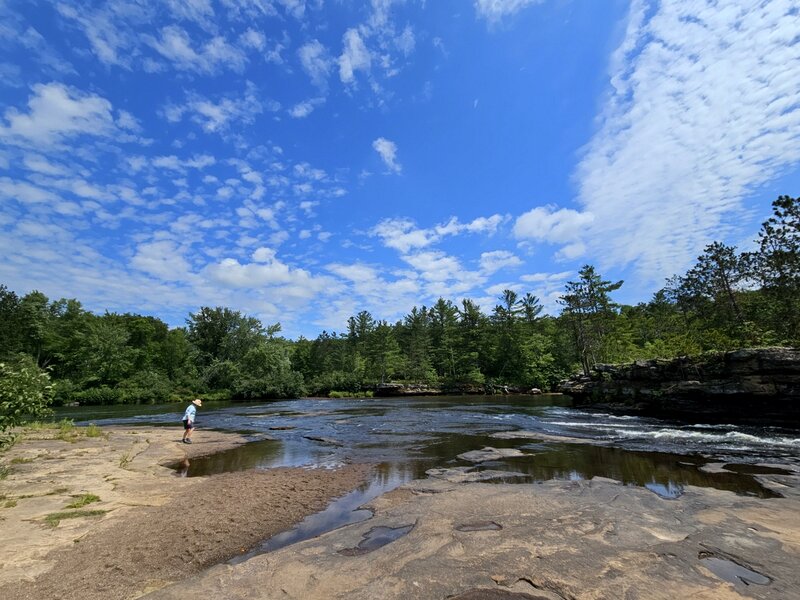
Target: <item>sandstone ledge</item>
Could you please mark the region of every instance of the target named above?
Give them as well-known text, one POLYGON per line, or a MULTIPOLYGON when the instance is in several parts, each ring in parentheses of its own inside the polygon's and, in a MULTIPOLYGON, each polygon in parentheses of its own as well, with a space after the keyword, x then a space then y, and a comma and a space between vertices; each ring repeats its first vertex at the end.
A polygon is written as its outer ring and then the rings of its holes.
POLYGON ((571 396, 577 405, 616 409, 656 416, 683 418, 702 418, 709 421, 722 420, 726 422, 774 422, 784 424, 800 424, 800 348, 760 348, 707 354, 694 357, 681 357, 669 360, 656 359, 621 365, 597 365, 590 375, 578 375, 561 383, 558 390, 571 396))

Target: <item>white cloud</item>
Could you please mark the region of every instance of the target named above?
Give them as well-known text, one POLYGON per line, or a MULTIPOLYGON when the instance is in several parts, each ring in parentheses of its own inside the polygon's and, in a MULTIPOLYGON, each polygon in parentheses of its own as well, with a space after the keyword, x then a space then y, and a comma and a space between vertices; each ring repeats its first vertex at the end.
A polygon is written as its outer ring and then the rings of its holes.
POLYGON ((283 6, 287 13, 299 20, 302 20, 305 14, 306 3, 305 0, 278 0, 278 3, 283 6))
POLYGON ((223 67, 239 72, 243 69, 247 59, 242 50, 231 44, 224 38, 220 36, 215 36, 203 44, 196 51, 188 33, 182 28, 173 25, 162 28, 159 40, 149 35, 145 38, 151 47, 165 58, 171 61, 176 68, 200 72, 211 73, 223 67))
POLYGON ((276 253, 273 249, 265 247, 260 247, 254 251, 252 257, 255 262, 262 263, 267 263, 271 262, 275 259, 276 253))
POLYGON ((179 105, 168 105, 164 110, 165 117, 172 122, 180 121, 187 113, 191 120, 208 133, 219 132, 228 129, 232 123, 237 121, 247 124, 253 123, 256 115, 261 113, 264 108, 258 96, 258 91, 252 83, 248 82, 245 94, 242 98, 226 97, 216 102, 196 94, 190 94, 189 98, 185 104, 179 105))
POLYGON ((452 217, 447 223, 438 225, 434 228, 437 234, 441 236, 458 234, 463 232, 474 233, 483 233, 491 235, 495 233, 500 224, 504 222, 507 218, 497 214, 487 217, 479 217, 468 223, 461 223, 456 217, 452 217))
POLYGON ((139 270, 165 281, 179 281, 187 279, 191 272, 191 266, 184 257, 179 247, 173 242, 169 240, 163 240, 139 244, 135 254, 131 260, 131 266, 139 270))
POLYGON ((167 4, 175 16, 179 18, 196 22, 203 25, 209 18, 214 16, 214 11, 209 0, 167 0, 167 4))
POLYGON ((499 250, 500 251, 483 252, 480 257, 480 266, 482 271, 486 274, 492 274, 502 269, 506 268, 519 266, 523 264, 522 260, 511 252, 499 250))
POLYGON ((351 28, 346 31, 343 37, 343 51, 338 60, 340 78, 343 83, 352 83, 355 79, 355 72, 361 70, 367 72, 371 69, 372 57, 357 29, 351 28))
POLYGON ((76 22, 81 27, 98 59, 105 64, 127 66, 129 62, 129 57, 125 51, 134 43, 133 36, 127 27, 121 26, 116 22, 117 11, 129 19, 139 20, 143 18, 142 9, 133 4, 122 6, 110 3, 102 9, 91 11, 82 6, 81 10, 64 2, 55 5, 61 15, 76 22))
POLYGON ((238 260, 231 258, 226 258, 219 262, 209 265, 206 271, 211 280, 217 283, 234 288, 244 288, 251 289, 263 286, 293 286, 296 293, 298 288, 305 288, 309 295, 314 295, 318 290, 324 289, 326 278, 322 277, 316 277, 304 269, 294 269, 276 258, 274 254, 262 253, 258 258, 258 262, 241 264, 238 260))
POLYGON ((540 3, 544 0, 475 0, 474 5, 478 16, 485 19, 491 23, 495 23, 502 20, 504 17, 512 15, 531 5, 540 3))
POLYGON ((295 105, 288 111, 291 117, 298 119, 304 118, 311 114, 315 109, 317 107, 325 103, 325 98, 311 98, 313 99, 306 100, 295 105))
POLYGON ((48 145, 57 143, 67 138, 80 135, 101 136, 110 136, 118 130, 114 121, 111 102, 95 94, 88 94, 60 83, 32 85, 33 94, 27 101, 28 113, 23 113, 12 107, 6 111, 4 117, 8 125, 0 125, 0 139, 4 138, 9 141, 19 141, 30 142, 36 145, 48 145))
POLYGON ((240 35, 240 40, 243 45, 258 50, 263 50, 266 45, 266 38, 264 34, 249 27, 245 32, 240 35))
POLYGON ((372 229, 372 234, 381 238, 386 246, 405 253, 412 249, 425 247, 440 239, 432 230, 417 229, 415 225, 412 221, 405 219, 387 219, 382 221, 372 229))
POLYGON ((579 242, 587 233, 587 229, 594 220, 594 216, 589 213, 583 213, 570 209, 553 210, 553 207, 537 207, 518 217, 512 231, 517 239, 538 241, 555 244, 572 245, 572 249, 568 253, 567 258, 573 258, 578 255, 574 252, 578 247, 579 242))
POLYGON ((333 61, 325 47, 317 40, 315 39, 299 48, 298 54, 301 64, 304 70, 309 76, 313 84, 322 88, 326 87, 329 74, 333 65, 333 61))
POLYGON ((49 191, 26 182, 15 181, 7 177, 2 177, 0 180, 0 196, 7 200, 16 200, 20 202, 31 204, 44 203, 49 202, 53 203, 58 201, 58 196, 49 191))
POLYGON ((174 155, 158 156, 153 158, 152 163, 153 167, 168 169, 177 171, 181 171, 187 168, 192 168, 201 169, 213 165, 217 162, 214 157, 209 155, 196 155, 189 159, 180 159, 174 155))
POLYGON ((401 173, 402 167, 397 161, 397 147, 395 143, 385 138, 381 137, 373 141, 372 147, 379 155, 390 172, 397 173, 401 173))
POLYGON ((480 217, 468 223, 460 223, 457 218, 453 217, 447 223, 437 225, 429 229, 420 229, 410 219, 386 219, 380 222, 371 230, 370 234, 381 238, 385 246, 406 253, 413 249, 425 247, 437 242, 445 236, 466 233, 481 233, 489 235, 493 234, 505 218, 499 215, 493 215, 489 217, 480 217))
POLYGON ((426 291, 432 297, 448 297, 466 292, 485 282, 486 278, 484 274, 464 269, 457 258, 440 251, 425 251, 412 254, 403 255, 402 259, 417 271, 421 279, 427 282, 426 291))
POLYGON ((26 154, 23 159, 23 163, 26 169, 46 175, 55 176, 63 176, 69 174, 70 170, 66 166, 52 162, 43 156, 36 154, 26 154))
POLYGON ((800 160, 800 45, 797 41, 798 21, 795 0, 748 3, 732 0, 697 2, 687 0, 652 4, 640 1, 632 3, 627 31, 611 63, 611 91, 599 120, 601 126, 587 147, 577 172, 580 202, 595 218, 588 247, 607 264, 624 265, 631 263, 652 283, 686 268, 709 240, 722 238, 741 219, 743 198, 800 160))

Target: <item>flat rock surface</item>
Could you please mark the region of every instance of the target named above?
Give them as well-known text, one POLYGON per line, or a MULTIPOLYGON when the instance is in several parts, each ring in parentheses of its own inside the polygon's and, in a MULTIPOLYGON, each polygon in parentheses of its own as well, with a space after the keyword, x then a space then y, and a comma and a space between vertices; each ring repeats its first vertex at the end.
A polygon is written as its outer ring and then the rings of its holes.
POLYGON ((686 598, 713 600, 750 598, 784 600, 800 597, 800 509, 796 476, 763 479, 786 494, 786 498, 766 499, 738 496, 730 492, 690 487, 679 500, 665 500, 643 488, 623 486, 611 480, 514 485, 451 482, 432 480, 414 482, 371 502, 374 518, 233 566, 219 564, 199 576, 148 595, 148 600, 174 600, 196 597, 237 599, 358 600, 477 598, 538 598, 584 600, 617 599, 641 600, 686 598), (340 552, 354 547, 376 527, 395 528, 414 526, 409 533, 369 553, 353 556, 340 552), (708 558, 762 575, 769 583, 762 586, 736 579, 728 581, 712 571, 708 558), (502 528, 475 528, 469 524, 491 522, 502 528))
POLYGON ((282 469, 237 472, 208 477, 182 478, 166 466, 246 443, 242 436, 203 430, 195 435, 193 445, 180 444, 181 431, 158 428, 106 429, 107 437, 78 438, 71 442, 55 439, 30 439, 19 442, 1 458, 4 465, 9 465, 12 473, 0 483, 0 540, 0 597, 4 600, 33 599, 130 599, 193 574, 247 550, 268 537, 292 527, 306 516, 321 510, 333 498, 352 490, 363 481, 371 467, 364 465, 350 465, 337 470, 282 469), (63 519, 55 526, 46 524, 46 516, 59 512, 73 513, 79 510, 99 511, 103 514, 63 519), (93 494, 100 499, 76 510, 65 507, 82 494, 93 494))

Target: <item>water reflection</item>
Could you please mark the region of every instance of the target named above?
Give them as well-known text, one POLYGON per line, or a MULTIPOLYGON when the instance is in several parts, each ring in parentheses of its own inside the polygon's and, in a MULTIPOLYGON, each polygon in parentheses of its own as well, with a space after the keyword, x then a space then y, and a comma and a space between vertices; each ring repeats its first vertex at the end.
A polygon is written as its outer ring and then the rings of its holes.
MULTIPOLYGON (((377 464, 376 481, 405 481, 424 477, 428 469, 463 467, 480 470, 503 470, 523 473, 522 481, 579 480, 599 476, 618 480, 627 485, 645 486, 665 497, 676 497, 685 486, 708 486, 756 496, 774 496, 754 479, 753 475, 767 472, 759 467, 735 466, 730 463, 770 462, 788 465, 791 472, 800 462, 800 434, 794 430, 749 426, 686 424, 573 409, 567 396, 512 396, 416 397, 396 399, 313 399, 247 404, 206 403, 197 420, 202 427, 231 431, 247 431, 274 437, 276 441, 260 441, 210 457, 193 460, 179 470, 187 476, 207 475, 226 471, 283 466, 325 465, 332 466, 350 461, 377 464), (458 455, 486 447, 518 449, 527 455, 474 465, 458 459, 458 455), (537 434, 526 438, 492 439, 494 433, 528 431, 537 434), (729 465, 724 472, 703 473, 698 467, 709 461, 729 465), (591 443, 571 444, 556 441, 564 437, 584 439, 591 443), (337 440, 338 447, 320 440, 337 440)), ((58 418, 66 417, 103 424, 166 424, 180 428, 180 405, 146 406, 82 407, 59 410, 58 418)))

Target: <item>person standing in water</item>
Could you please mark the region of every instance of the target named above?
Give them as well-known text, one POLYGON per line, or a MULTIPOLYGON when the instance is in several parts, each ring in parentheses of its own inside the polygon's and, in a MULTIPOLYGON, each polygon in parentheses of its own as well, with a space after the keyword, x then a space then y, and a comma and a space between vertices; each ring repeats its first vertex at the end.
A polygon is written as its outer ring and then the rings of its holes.
POLYGON ((191 437, 193 432, 196 413, 196 407, 201 407, 203 402, 199 399, 194 399, 191 404, 187 407, 183 417, 184 432, 182 442, 188 444, 192 444, 191 437))

